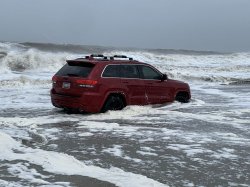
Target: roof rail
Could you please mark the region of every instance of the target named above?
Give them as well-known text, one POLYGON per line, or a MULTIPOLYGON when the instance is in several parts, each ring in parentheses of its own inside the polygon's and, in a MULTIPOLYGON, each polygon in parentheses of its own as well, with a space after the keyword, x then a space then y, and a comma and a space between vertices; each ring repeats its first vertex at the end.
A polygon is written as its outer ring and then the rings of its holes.
POLYGON ((91 54, 90 57, 104 57, 104 55, 102 54, 91 54))
POLYGON ((108 60, 108 57, 103 55, 104 54, 92 54, 89 56, 85 56, 85 59, 96 58, 102 58, 104 60, 108 60))
POLYGON ((126 58, 124 59, 128 58, 131 62, 133 59, 133 58, 125 56, 126 55, 115 55, 111 57, 110 56, 110 60, 114 60, 114 58, 126 58))

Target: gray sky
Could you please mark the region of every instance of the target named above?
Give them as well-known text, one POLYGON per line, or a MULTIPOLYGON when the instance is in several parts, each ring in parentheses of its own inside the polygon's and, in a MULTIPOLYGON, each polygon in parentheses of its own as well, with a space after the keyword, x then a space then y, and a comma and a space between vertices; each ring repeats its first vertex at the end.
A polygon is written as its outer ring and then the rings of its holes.
POLYGON ((0 41, 38 42, 53 43, 63 43, 125 47, 154 48, 181 49, 207 50, 222 51, 250 51, 250 0, 0 0, 1 5, 0 18, 0 41))

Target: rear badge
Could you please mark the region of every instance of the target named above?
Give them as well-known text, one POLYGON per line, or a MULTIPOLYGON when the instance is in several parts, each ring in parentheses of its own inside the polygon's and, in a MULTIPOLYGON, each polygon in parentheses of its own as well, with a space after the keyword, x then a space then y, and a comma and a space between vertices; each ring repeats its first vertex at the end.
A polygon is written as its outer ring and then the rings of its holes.
POLYGON ((62 88, 67 89, 71 88, 70 87, 70 83, 66 82, 63 82, 62 88))

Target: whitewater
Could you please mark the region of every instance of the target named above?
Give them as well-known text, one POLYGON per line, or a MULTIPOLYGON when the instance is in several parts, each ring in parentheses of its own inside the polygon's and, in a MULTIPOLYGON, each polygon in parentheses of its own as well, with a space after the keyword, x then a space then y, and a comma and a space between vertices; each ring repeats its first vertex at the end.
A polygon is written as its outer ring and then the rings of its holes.
POLYGON ((51 186, 55 187, 82 186, 94 187, 99 186, 143 187, 182 186, 250 186, 250 52, 232 53, 205 52, 181 50, 137 49, 126 49, 107 47, 91 46, 21 43, 0 42, 0 170, 0 186, 51 186), (175 102, 162 105, 142 106, 129 106, 121 111, 112 111, 102 114, 68 114, 63 111, 52 106, 50 100, 51 77, 65 64, 66 59, 81 57, 93 53, 100 53, 108 56, 122 54, 153 65, 170 78, 186 81, 191 86, 192 97, 191 102, 184 104, 175 102))

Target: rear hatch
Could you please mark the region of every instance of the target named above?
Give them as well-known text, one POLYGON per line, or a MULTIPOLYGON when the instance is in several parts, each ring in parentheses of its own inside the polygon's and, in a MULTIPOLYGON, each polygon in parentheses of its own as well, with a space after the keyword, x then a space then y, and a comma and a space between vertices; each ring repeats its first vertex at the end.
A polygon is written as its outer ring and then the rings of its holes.
POLYGON ((93 69, 95 65, 95 64, 90 63, 86 62, 82 62, 71 60, 70 60, 58 71, 52 79, 53 83, 53 89, 54 93, 62 95, 69 96, 79 97, 86 88, 90 88, 95 85, 98 82, 94 80, 89 80, 88 78, 93 69))

